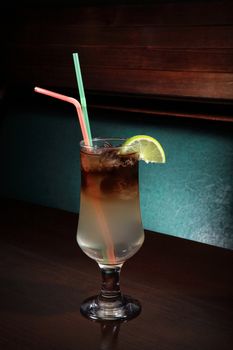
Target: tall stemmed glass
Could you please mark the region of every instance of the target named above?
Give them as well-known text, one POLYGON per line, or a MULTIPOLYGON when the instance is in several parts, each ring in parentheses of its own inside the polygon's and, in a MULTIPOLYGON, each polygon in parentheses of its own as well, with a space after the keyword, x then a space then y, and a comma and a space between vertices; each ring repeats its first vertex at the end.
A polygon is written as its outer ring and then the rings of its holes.
POLYGON ((141 221, 139 198, 138 173, 138 165, 139 155, 135 150, 127 147, 127 151, 123 148, 124 139, 116 138, 99 138, 92 140, 92 146, 86 146, 82 140, 81 145, 81 194, 79 220, 77 235, 78 244, 86 254, 97 262, 101 270, 102 278, 102 284, 100 294, 85 300, 81 306, 82 314, 92 319, 101 320, 131 319, 140 313, 141 307, 138 301, 122 294, 120 288, 120 271, 123 263, 137 252, 143 243, 144 239, 144 233, 141 221))

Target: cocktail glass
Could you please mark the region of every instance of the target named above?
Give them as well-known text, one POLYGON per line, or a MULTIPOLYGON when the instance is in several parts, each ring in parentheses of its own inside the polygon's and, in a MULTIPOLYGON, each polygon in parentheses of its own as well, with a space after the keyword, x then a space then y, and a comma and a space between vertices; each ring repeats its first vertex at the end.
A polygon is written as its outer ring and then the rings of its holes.
POLYGON ((139 156, 137 152, 129 147, 125 150, 123 144, 125 140, 120 138, 97 138, 92 140, 93 146, 86 146, 82 140, 81 145, 81 192, 79 221, 77 233, 77 242, 86 255, 95 260, 101 269, 102 283, 100 294, 87 299, 81 304, 81 313, 89 318, 97 320, 120 320, 131 319, 140 313, 141 307, 138 301, 121 293, 119 280, 121 268, 125 261, 134 255, 142 245, 144 240, 144 233, 141 220, 139 197, 138 174, 138 166, 139 156))

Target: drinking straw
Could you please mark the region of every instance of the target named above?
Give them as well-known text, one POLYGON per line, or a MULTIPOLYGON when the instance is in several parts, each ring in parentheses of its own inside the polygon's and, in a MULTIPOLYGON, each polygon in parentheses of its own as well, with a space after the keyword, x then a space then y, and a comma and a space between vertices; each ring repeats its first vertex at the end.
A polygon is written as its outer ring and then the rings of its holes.
POLYGON ((103 249, 102 252, 104 259, 106 259, 106 263, 115 265, 116 263, 116 259, 114 249, 114 245, 112 240, 110 231, 105 217, 103 211, 101 204, 98 198, 93 203, 93 205, 94 209, 97 214, 96 216, 98 221, 101 228, 101 231, 106 248, 106 255, 103 249))
MULTIPOLYGON (((34 91, 48 96, 68 102, 72 104, 76 107, 77 112, 82 133, 85 145, 90 146, 91 144, 91 140, 89 137, 86 124, 83 115, 81 106, 79 102, 75 99, 71 97, 67 96, 41 88, 35 86, 34 91)), ((106 247, 107 263, 112 264, 116 264, 116 260, 114 252, 114 247, 109 230, 107 223, 105 219, 103 211, 100 203, 96 202, 94 206, 100 226, 102 226, 102 231, 103 237, 106 247)))
POLYGON ((73 58, 76 76, 79 92, 82 109, 86 126, 89 140, 92 147, 92 139, 89 121, 87 109, 85 94, 83 84, 82 78, 81 71, 78 54, 77 53, 73 53, 73 58))
POLYGON ((91 142, 91 138, 90 140, 87 130, 87 129, 83 115, 80 103, 75 99, 71 97, 67 96, 48 90, 37 87, 35 87, 34 90, 35 92, 39 93, 58 99, 68 102, 74 105, 76 108, 78 116, 82 134, 84 141, 85 145, 90 146, 91 142))

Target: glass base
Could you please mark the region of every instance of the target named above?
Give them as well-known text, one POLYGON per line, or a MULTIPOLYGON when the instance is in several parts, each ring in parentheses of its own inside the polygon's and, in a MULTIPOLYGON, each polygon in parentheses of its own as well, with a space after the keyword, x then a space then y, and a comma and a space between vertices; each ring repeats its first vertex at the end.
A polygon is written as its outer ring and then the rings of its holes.
POLYGON ((115 301, 102 301, 98 296, 94 296, 85 300, 81 305, 80 310, 83 315, 88 318, 95 320, 128 320, 137 317, 141 311, 141 307, 140 303, 136 300, 128 296, 122 296, 120 302, 119 300, 115 301))

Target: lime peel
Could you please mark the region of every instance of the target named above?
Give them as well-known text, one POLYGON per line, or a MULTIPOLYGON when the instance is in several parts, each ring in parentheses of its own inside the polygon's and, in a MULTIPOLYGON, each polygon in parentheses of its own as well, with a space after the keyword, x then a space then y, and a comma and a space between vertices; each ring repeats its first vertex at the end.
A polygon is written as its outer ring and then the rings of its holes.
POLYGON ((129 138, 123 143, 121 153, 124 154, 128 153, 133 150, 138 152, 139 154, 139 159, 144 161, 147 163, 165 163, 166 161, 165 153, 159 141, 152 137, 147 135, 137 135, 129 138))

